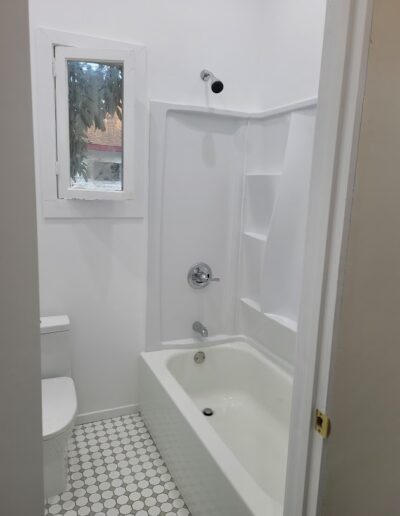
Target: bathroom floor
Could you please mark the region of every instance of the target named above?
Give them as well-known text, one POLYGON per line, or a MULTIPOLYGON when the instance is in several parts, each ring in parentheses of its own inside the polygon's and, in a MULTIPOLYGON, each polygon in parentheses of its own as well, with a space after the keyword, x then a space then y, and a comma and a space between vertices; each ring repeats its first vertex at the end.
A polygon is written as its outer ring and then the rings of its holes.
POLYGON ((45 515, 82 516, 90 515, 105 516, 131 515, 138 516, 191 516, 165 464, 139 414, 139 413, 81 425, 75 427, 68 451, 69 483, 64 493, 46 500, 45 507, 45 515))

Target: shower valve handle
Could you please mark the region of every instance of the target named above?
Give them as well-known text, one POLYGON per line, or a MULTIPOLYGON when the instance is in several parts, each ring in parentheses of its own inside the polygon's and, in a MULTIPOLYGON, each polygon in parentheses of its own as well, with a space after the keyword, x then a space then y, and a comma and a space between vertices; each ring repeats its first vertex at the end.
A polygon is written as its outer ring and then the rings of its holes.
POLYGON ((191 287, 197 289, 204 288, 211 282, 219 282, 221 278, 213 277, 212 271, 209 265, 202 262, 194 265, 190 268, 187 277, 188 282, 191 287))

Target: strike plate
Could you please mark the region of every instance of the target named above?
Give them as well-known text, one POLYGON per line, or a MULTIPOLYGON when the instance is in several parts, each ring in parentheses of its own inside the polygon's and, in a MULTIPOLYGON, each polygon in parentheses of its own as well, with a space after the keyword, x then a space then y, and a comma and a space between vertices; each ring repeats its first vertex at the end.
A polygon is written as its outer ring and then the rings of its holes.
POLYGON ((317 409, 316 408, 315 417, 315 430, 318 432, 321 437, 325 439, 329 436, 331 427, 331 423, 329 417, 325 414, 317 409))

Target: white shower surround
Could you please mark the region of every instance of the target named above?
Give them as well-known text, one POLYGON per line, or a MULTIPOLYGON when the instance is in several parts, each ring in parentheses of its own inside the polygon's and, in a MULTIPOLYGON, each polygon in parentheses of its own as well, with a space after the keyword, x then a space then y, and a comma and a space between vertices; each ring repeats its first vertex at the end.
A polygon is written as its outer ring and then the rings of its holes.
POLYGON ((193 516, 281 516, 283 510, 292 384, 291 375, 272 358, 256 349, 249 341, 240 340, 203 348, 206 356, 204 363, 198 364, 193 360, 196 349, 168 350, 142 353, 140 366, 141 408, 143 417, 186 501, 193 516), (204 407, 214 408, 214 415, 208 419, 201 413, 204 407))
POLYGON ((306 99, 257 114, 159 102, 151 102, 149 216, 149 248, 147 334, 147 349, 151 350, 199 343, 198 339, 191 333, 191 323, 198 319, 209 328, 210 341, 218 341, 228 335, 244 334, 264 344, 268 350, 293 365, 305 230, 305 225, 314 129, 316 99, 306 99), (199 261, 207 261, 222 281, 198 292, 190 289, 185 281, 188 267, 199 261))

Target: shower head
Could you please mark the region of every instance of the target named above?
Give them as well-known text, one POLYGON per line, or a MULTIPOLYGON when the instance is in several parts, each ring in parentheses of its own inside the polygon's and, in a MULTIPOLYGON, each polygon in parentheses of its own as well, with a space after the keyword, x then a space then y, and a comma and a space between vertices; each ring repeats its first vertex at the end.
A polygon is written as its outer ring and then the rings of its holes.
POLYGON ((224 86, 221 80, 217 80, 219 79, 212 81, 211 86, 212 91, 217 94, 223 91, 224 86))
POLYGON ((203 81, 208 82, 206 81, 211 81, 211 89, 213 93, 217 94, 222 92, 224 88, 224 86, 223 82, 215 77, 213 73, 208 70, 204 69, 201 73, 200 76, 203 81))

